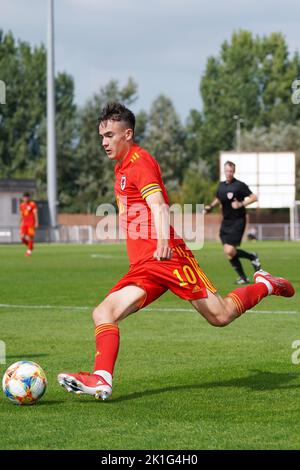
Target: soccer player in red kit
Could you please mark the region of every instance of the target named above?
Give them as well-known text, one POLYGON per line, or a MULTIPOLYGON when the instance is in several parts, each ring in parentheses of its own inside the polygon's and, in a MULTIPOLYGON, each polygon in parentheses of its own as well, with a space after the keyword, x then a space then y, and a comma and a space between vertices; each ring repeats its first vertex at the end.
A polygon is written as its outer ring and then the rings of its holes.
POLYGON ((256 305, 263 298, 271 294, 287 297, 294 295, 294 288, 290 282, 282 278, 275 277, 264 271, 257 271, 254 275, 255 283, 244 287, 239 287, 223 298, 217 292, 216 288, 203 272, 193 254, 169 224, 169 205, 168 198, 157 161, 145 150, 139 147, 134 141, 135 115, 120 103, 111 103, 104 108, 99 119, 99 133, 102 138, 102 144, 109 159, 117 162, 115 169, 115 192, 119 210, 120 222, 125 232, 130 265, 128 273, 112 288, 106 297, 93 311, 95 330, 96 352, 93 373, 85 372, 73 373, 63 372, 58 375, 58 381, 66 390, 79 394, 83 393, 105 400, 112 394, 112 378, 119 347, 119 322, 157 299, 169 289, 179 297, 189 301, 193 306, 211 325, 220 327, 228 324, 256 305))
POLYGON ((38 226, 38 213, 36 203, 30 200, 30 196, 27 192, 23 194, 23 201, 20 205, 20 233, 21 241, 27 246, 27 250, 24 256, 31 256, 33 248, 33 244, 35 232, 35 230, 38 226))

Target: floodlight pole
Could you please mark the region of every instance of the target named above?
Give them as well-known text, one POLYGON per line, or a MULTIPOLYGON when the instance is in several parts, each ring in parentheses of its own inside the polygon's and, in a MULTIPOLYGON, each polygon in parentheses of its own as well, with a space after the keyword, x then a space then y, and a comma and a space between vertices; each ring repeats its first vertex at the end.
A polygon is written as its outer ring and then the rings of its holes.
POLYGON ((54 229, 57 227, 57 197, 56 174, 56 145, 55 122, 55 93, 54 70, 54 9, 53 0, 48 0, 48 14, 47 37, 47 193, 51 228, 54 229))
POLYGON ((290 206, 289 210, 290 214, 290 240, 293 241, 295 240, 295 223, 294 210, 295 210, 293 206, 290 206))
POLYGON ((233 119, 236 120, 236 151, 239 152, 240 152, 241 148, 241 124, 243 121, 243 120, 239 115, 235 115, 234 114, 233 119))

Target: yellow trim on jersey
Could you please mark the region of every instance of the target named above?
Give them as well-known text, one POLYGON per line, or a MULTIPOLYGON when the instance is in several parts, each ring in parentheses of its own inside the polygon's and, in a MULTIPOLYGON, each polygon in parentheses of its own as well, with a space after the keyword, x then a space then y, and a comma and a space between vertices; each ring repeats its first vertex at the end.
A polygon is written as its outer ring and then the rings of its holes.
POLYGON ((151 183, 143 187, 140 191, 142 198, 144 199, 151 194, 155 193, 153 192, 163 191, 158 183, 151 183))
POLYGON ((130 160, 131 163, 132 161, 132 163, 139 158, 140 158, 139 154, 135 152, 132 156, 130 160))
POLYGON ((147 185, 142 188, 141 189, 140 191, 141 193, 148 188, 152 186, 160 186, 156 183, 151 183, 147 185))
POLYGON ((157 192, 161 192, 162 191, 160 187, 157 188, 149 191, 148 191, 143 195, 142 196, 143 200, 144 199, 150 195, 157 192))

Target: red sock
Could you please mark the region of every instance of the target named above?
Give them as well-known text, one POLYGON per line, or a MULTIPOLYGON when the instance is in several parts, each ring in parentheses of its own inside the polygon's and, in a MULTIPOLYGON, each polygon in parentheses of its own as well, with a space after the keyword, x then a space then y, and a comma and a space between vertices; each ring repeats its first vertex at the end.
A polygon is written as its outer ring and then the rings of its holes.
POLYGON ((30 251, 31 250, 32 252, 33 246, 33 241, 31 238, 28 243, 28 247, 30 251))
POLYGON ((241 314, 248 310, 249 310, 259 303, 261 299, 267 296, 269 292, 267 287, 263 282, 259 282, 245 287, 241 287, 236 289, 232 292, 226 296, 229 297, 233 300, 237 308, 238 313, 241 314))
POLYGON ((96 346, 96 353, 95 360, 94 371, 100 370, 104 370, 108 372, 113 375, 114 366, 116 361, 119 348, 119 329, 117 325, 109 323, 100 325, 95 328, 96 346))
POLYGON ((28 240, 24 237, 21 238, 22 243, 26 245, 27 247, 28 245, 28 240))

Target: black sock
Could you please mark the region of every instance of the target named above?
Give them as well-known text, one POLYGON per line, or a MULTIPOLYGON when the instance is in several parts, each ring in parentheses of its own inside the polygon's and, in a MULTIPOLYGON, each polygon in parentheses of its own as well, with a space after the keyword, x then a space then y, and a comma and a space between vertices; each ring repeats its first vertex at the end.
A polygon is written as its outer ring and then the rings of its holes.
POLYGON ((255 256, 253 254, 240 249, 237 249, 236 252, 236 256, 239 258, 245 258, 250 260, 254 260, 255 258, 255 256))
POLYGON ((237 255, 234 257, 230 260, 229 259, 230 263, 237 273, 241 278, 246 279, 246 275, 244 271, 241 263, 237 255))

